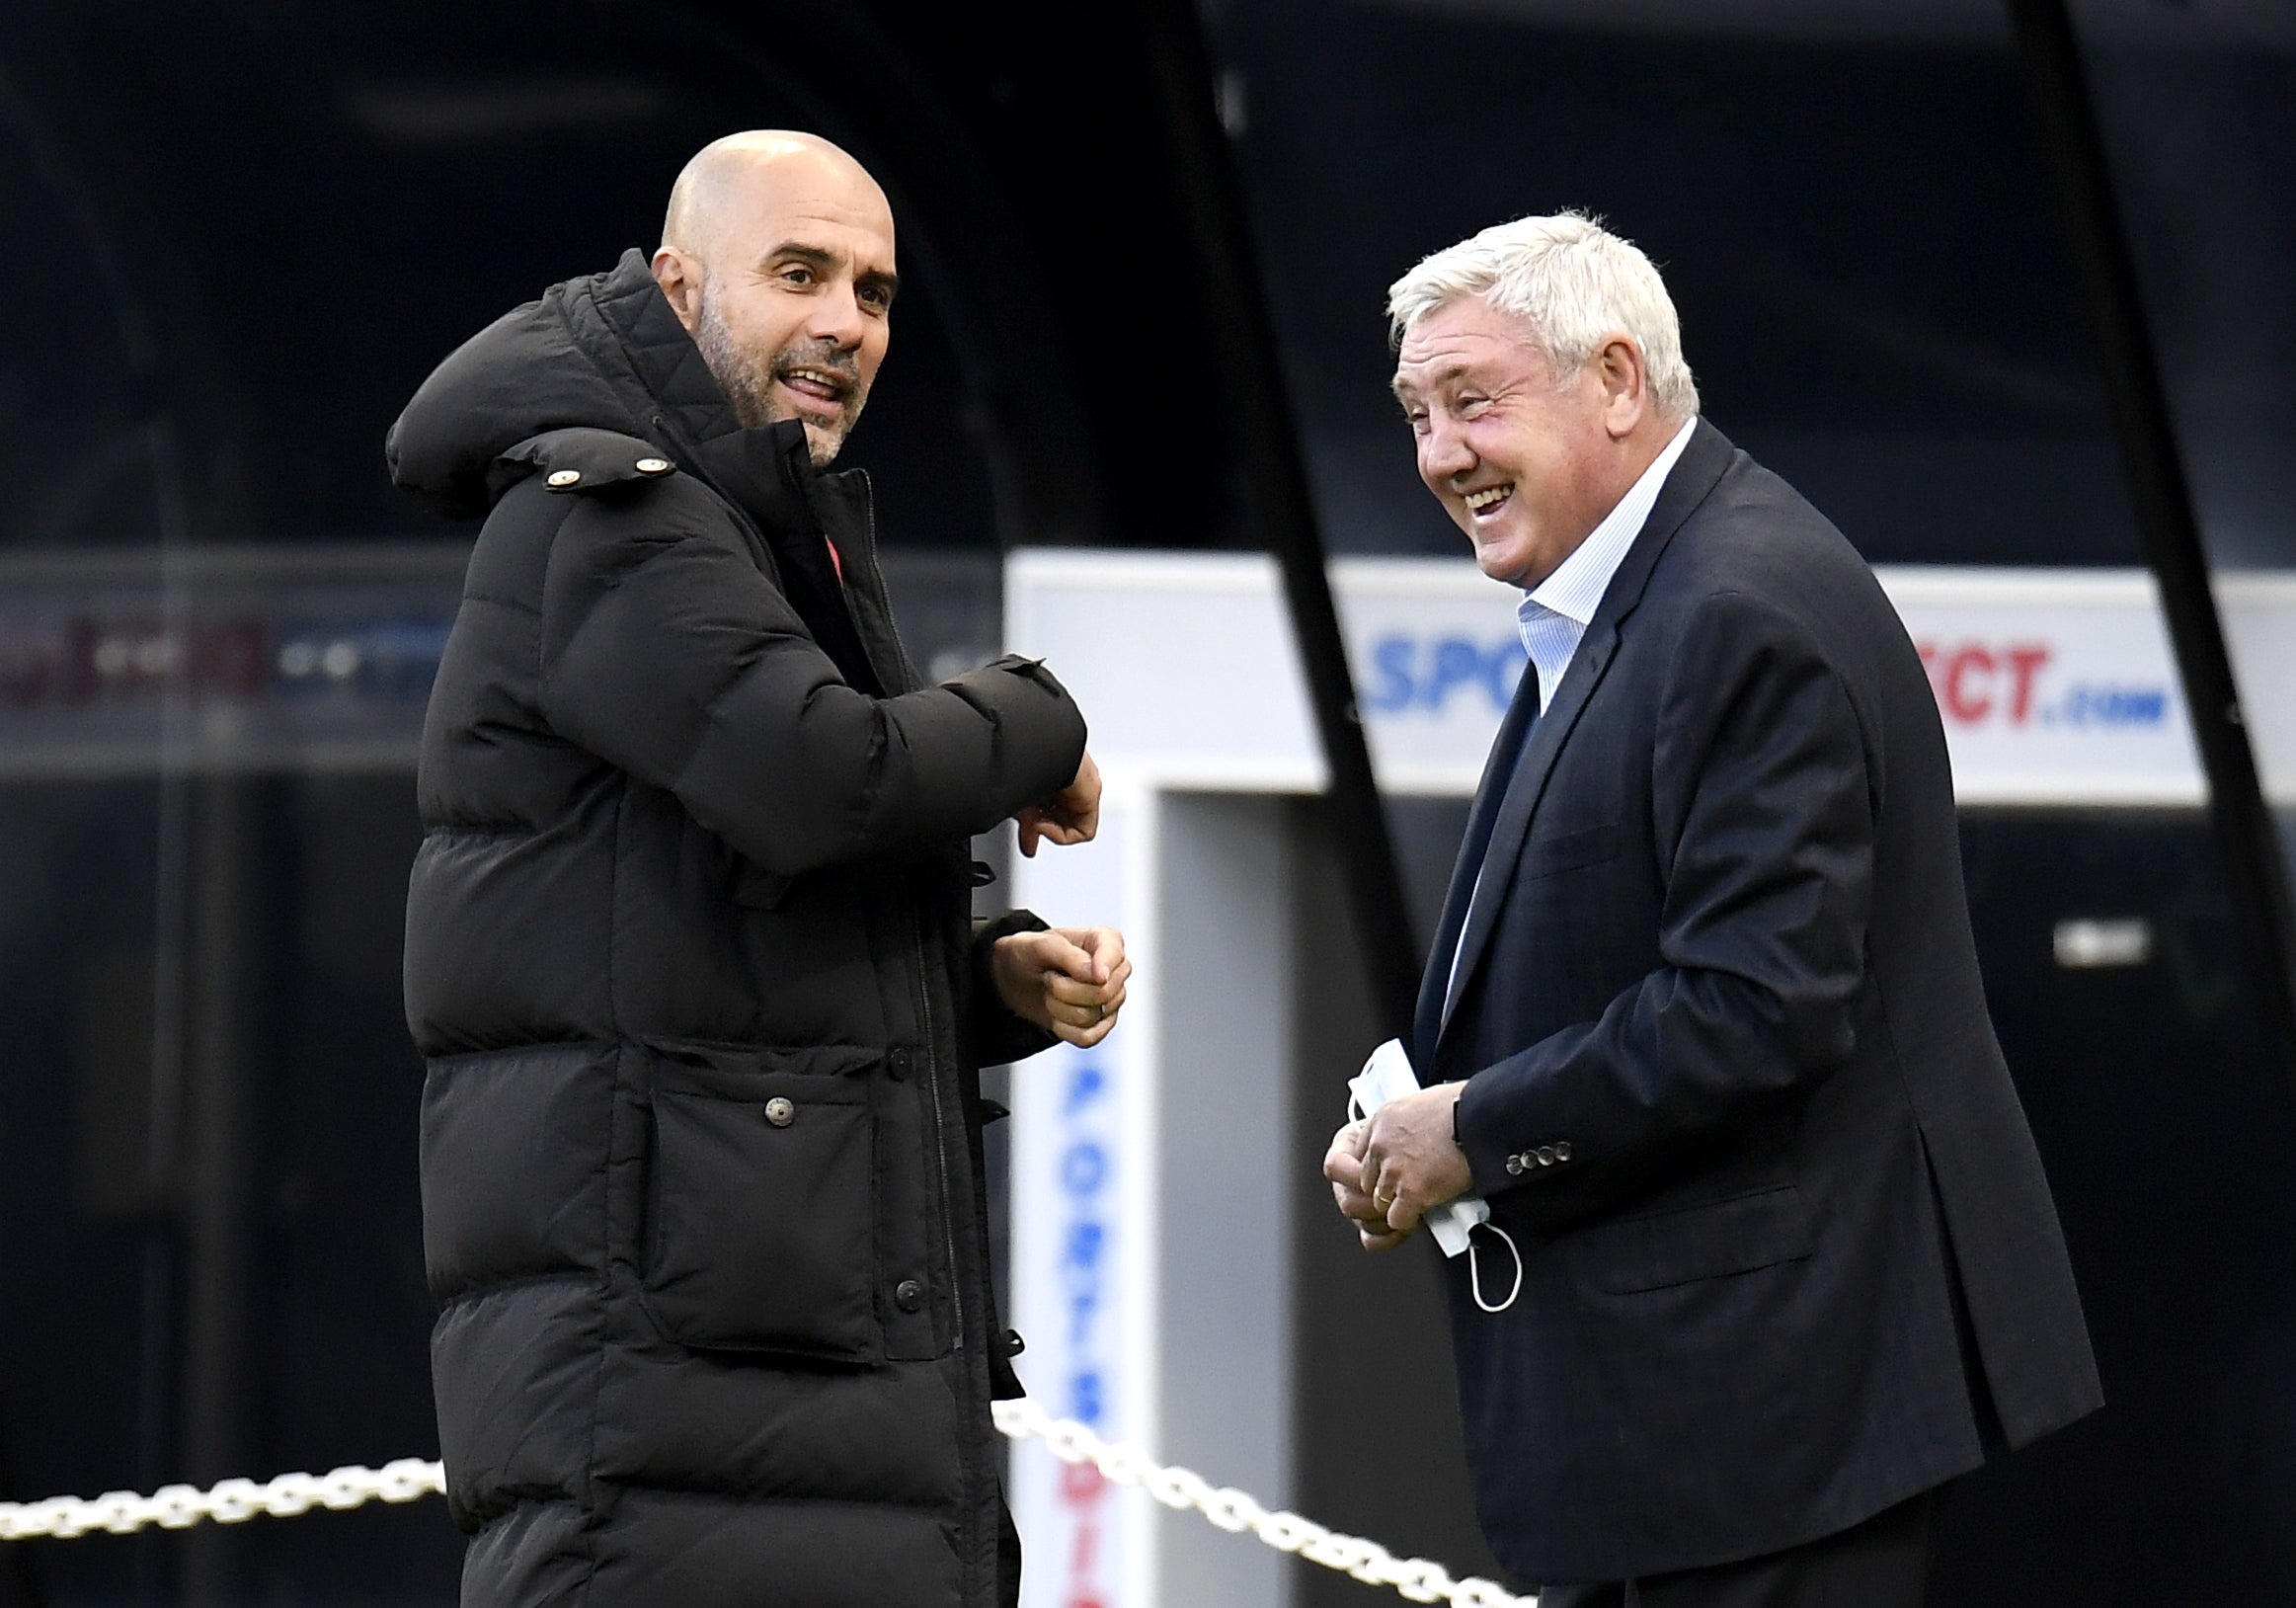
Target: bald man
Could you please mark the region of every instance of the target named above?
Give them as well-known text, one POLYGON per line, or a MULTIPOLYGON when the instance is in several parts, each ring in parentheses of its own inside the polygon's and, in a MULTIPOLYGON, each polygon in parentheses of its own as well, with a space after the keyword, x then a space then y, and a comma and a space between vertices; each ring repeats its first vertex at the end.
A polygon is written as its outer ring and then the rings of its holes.
POLYGON ((674 185, 652 276, 697 345, 745 428, 790 419, 802 423, 817 466, 833 459, 861 410, 886 348, 897 279, 893 214, 880 188, 851 156, 826 141, 803 134, 768 132, 731 135, 697 153, 674 185))
POLYGON ((1017 1392, 988 1274, 979 1067, 1105 1036, 1124 1003, 1129 964, 1111 929, 1054 929, 1023 912, 975 926, 968 838, 1013 819, 1024 853, 1092 837, 1100 793, 1079 711, 1044 666, 1010 657, 939 685, 922 685, 894 631, 862 478, 830 472, 885 356, 898 284, 893 217, 882 191, 846 152, 805 133, 748 132, 707 146, 677 178, 659 250, 559 285, 476 335, 433 373, 390 434, 393 478, 432 510, 484 522, 428 715, 418 784, 426 837, 410 881, 405 967, 408 1021, 429 1066, 422 1110, 426 1261, 441 1310, 432 1353, 452 1513, 472 1537, 461 1600, 472 1608, 580 1601, 587 1608, 985 1608, 1017 1600, 1018 1553, 1000 1497, 990 1400, 1017 1392))

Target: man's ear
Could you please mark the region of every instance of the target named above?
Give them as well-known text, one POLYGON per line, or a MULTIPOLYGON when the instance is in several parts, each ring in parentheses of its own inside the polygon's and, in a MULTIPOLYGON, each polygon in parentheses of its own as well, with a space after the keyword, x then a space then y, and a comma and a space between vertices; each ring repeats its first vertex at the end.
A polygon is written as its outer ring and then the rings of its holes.
POLYGON ((1631 435, 1651 410, 1642 354, 1636 344, 1623 336, 1612 336, 1594 357, 1604 393, 1604 421, 1607 433, 1616 441, 1631 435))
POLYGON ((683 327, 690 334, 698 327, 701 311, 703 277, 700 264, 677 248, 665 245, 658 250, 651 262, 652 275, 683 327))

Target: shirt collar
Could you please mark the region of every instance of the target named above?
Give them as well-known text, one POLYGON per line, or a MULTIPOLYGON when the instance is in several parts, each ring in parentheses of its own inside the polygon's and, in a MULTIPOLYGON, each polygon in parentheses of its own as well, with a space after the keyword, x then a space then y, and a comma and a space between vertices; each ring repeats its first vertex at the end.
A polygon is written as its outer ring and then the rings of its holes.
POLYGON ((1585 540, 1544 579, 1527 593, 1523 612, 1528 616, 1536 608, 1563 616, 1583 628, 1591 622, 1611 580, 1646 522, 1668 475, 1693 436, 1699 418, 1691 417, 1585 540))

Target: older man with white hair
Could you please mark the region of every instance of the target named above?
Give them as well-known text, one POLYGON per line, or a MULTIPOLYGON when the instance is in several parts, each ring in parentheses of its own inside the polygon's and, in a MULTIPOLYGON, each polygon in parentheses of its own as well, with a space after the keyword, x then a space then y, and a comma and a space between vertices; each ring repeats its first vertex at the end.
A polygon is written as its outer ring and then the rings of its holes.
POLYGON ((1871 573, 1826 519, 1703 421, 1666 286, 1639 249, 1568 211, 1496 226, 1425 260, 1390 288, 1396 394, 1412 427, 1422 480, 1466 535, 1484 572, 1519 587, 1527 668, 1476 796, 1422 990, 1411 1054, 1424 1087, 1336 1134, 1324 1171, 1369 1249, 1400 1244, 1434 1207, 1472 1195, 1491 1215, 1449 1277, 1460 1394, 1479 1513, 1495 1553, 1557 1608, 1915 1608, 1922 1600, 1938 1492, 1956 1476, 2092 1411, 2100 1391, 2052 1200, 1988 1018, 1966 912, 1950 773, 1939 717, 1917 654, 1871 573))

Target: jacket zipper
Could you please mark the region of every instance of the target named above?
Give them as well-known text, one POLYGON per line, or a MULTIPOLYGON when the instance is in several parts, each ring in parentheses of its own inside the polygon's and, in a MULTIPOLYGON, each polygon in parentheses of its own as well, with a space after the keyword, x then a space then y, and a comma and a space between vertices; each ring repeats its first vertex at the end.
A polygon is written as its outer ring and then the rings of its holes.
MULTIPOLYGON (((922 1057, 931 1102, 935 1141, 934 1152, 939 1180, 940 1216, 951 1302, 954 1357, 959 1377, 958 1393, 962 1408, 971 1410, 973 1367, 965 1348, 965 1318, 961 1271, 957 1257, 953 1180, 947 1146, 947 1125, 938 1070, 928 975, 930 960, 923 932, 923 918, 912 900, 910 911, 917 960, 917 997, 923 1044, 922 1057)), ((975 1454, 961 1434, 959 1442, 959 1480, 967 1512, 975 1508, 975 1454)))
MULTIPOLYGON (((878 606, 890 617, 891 611, 890 590, 878 559, 878 548, 874 528, 873 483, 865 470, 855 470, 863 496, 863 518, 869 533, 868 570, 878 606)), ((924 683, 913 663, 909 660, 906 647, 895 635, 892 646, 897 668, 905 671, 909 680, 920 686, 924 683)), ((878 670, 870 646, 870 638, 848 601, 847 610, 874 670, 878 670)), ((890 683, 879 669, 879 680, 890 687, 890 683)))
MULTIPOLYGON (((927 971, 931 962, 923 933, 923 919, 912 899, 907 902, 917 961, 916 983, 925 1076, 931 1100, 944 1247, 949 1282, 955 1346, 961 1353, 966 1331, 961 1276, 955 1244, 953 1182, 947 1148, 947 1122, 939 1077, 927 971)), ((889 591, 879 560, 874 528, 873 486, 865 471, 859 471, 864 503, 863 520, 868 535, 868 574, 881 606, 889 607, 889 591)), ((870 639, 847 599, 845 605, 865 654, 869 653, 870 639)), ((897 661, 914 681, 914 670, 895 638, 897 661)), ((891 690, 892 683, 880 673, 879 678, 891 690)))
MULTIPOLYGON (((959 1371, 961 1403, 970 1409, 974 1369, 965 1352, 965 1311, 962 1270, 958 1261, 955 1227, 957 1209, 948 1146, 948 1129, 937 1056, 929 977, 930 957, 924 934, 924 918, 913 898, 907 902, 917 963, 916 986, 924 1073, 930 1094, 943 1246, 951 1302, 953 1348, 959 1371)), ((873 514, 873 486, 865 472, 861 473, 865 521, 869 527, 868 572, 879 605, 890 612, 890 591, 879 563, 873 514)), ((960 1436, 960 1479, 968 1511, 975 1505, 975 1454, 960 1436)), ((922 683, 897 636, 893 639, 896 661, 911 682, 922 683)), ((853 622, 866 654, 869 650, 870 637, 856 616, 853 622)), ((847 600, 848 614, 855 612, 847 600)))
POLYGON ((930 993, 926 972, 930 962, 922 930, 922 920, 911 903, 910 913, 917 962, 917 997, 923 1040, 922 1057, 932 1109, 941 1224, 951 1300, 955 1349, 962 1351, 965 1339, 965 1312, 955 1239, 952 1169, 948 1160, 946 1116, 938 1070, 930 993))

